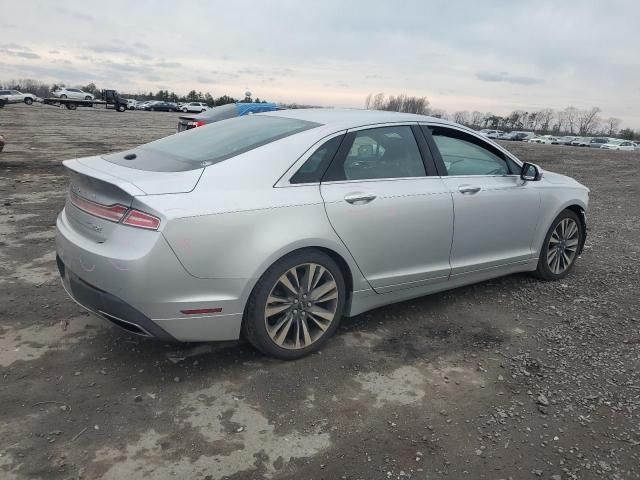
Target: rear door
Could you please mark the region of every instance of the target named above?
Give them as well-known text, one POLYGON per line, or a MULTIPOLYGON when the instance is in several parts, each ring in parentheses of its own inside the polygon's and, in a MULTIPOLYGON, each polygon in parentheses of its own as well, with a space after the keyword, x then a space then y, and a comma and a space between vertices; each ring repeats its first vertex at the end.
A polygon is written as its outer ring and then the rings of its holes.
POLYGON ((416 125, 388 125, 356 129, 348 133, 321 184, 321 192, 331 225, 351 253, 365 277, 376 291, 381 293, 433 283, 447 281, 450 271, 449 258, 453 229, 453 209, 451 195, 447 186, 436 173, 424 139, 416 125))
POLYGON ((534 182, 525 182, 520 179, 519 165, 501 150, 478 136, 456 128, 438 125, 423 128, 434 153, 434 158, 453 197, 455 216, 451 260, 452 276, 527 261, 532 258, 534 233, 536 229, 540 206, 540 194, 534 182))

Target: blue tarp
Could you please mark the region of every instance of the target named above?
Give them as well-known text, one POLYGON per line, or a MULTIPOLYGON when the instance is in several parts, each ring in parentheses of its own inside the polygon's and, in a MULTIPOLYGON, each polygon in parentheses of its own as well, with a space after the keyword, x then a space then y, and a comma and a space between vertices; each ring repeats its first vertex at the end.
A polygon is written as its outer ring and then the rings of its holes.
POLYGON ((274 111, 278 109, 276 103, 235 103, 238 115, 239 116, 243 116, 243 115, 274 111))

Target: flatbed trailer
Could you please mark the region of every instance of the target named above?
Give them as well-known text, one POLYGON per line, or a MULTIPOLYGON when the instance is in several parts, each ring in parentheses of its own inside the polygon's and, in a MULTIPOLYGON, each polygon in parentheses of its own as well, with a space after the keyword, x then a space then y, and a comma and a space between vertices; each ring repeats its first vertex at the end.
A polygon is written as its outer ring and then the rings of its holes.
POLYGON ((124 112, 127 108, 127 102, 119 97, 118 93, 114 90, 103 90, 101 94, 102 96, 102 100, 96 100, 74 99, 53 97, 45 98, 41 101, 46 105, 63 106, 70 110, 75 110, 79 107, 93 107, 96 105, 104 105, 106 109, 111 107, 118 112, 124 112))

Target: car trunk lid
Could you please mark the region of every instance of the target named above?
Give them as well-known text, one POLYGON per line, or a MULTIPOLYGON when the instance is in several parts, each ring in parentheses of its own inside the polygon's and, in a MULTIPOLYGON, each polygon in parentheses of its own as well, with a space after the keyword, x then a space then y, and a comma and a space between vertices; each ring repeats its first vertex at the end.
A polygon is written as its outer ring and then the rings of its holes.
MULTIPOLYGON (((120 224, 130 212, 135 199, 151 195, 189 192, 194 188, 199 179, 203 169, 178 172, 159 172, 139 170, 125 167, 108 162, 100 157, 89 157, 62 162, 70 175, 70 187, 65 208, 65 213, 73 228, 84 236, 100 243, 106 241, 116 228, 133 228, 120 224)), ((147 212, 157 217, 162 216, 157 212, 147 212)))

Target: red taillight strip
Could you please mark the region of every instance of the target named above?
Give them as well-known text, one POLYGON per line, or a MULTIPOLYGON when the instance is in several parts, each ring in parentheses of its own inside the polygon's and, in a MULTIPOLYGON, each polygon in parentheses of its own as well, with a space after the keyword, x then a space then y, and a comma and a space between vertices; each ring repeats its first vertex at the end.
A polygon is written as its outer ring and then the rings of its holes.
POLYGON ((103 205, 84 198, 71 191, 70 196, 71 203, 76 207, 85 212, 100 218, 117 223, 121 221, 128 209, 126 206, 119 204, 108 205, 103 205))
POLYGON ((159 218, 155 216, 139 210, 131 209, 121 204, 103 205, 80 196, 71 190, 70 195, 71 203, 79 209, 91 215, 116 223, 122 222, 122 224, 133 227, 151 230, 158 230, 161 222, 159 218))
POLYGON ((138 210, 132 209, 126 215, 122 221, 123 224, 130 226, 146 229, 153 230, 157 230, 160 225, 160 219, 150 214, 138 210))

